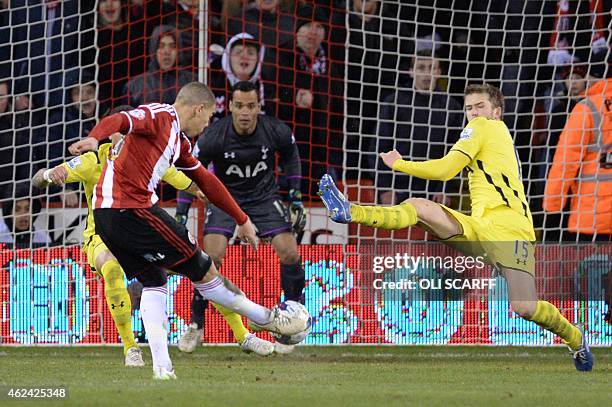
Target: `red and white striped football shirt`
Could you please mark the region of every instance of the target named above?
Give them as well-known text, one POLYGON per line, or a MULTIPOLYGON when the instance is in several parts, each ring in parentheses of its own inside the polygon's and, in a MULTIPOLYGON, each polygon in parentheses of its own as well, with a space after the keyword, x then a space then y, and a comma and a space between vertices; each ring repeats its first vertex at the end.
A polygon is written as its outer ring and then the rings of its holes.
POLYGON ((173 106, 165 104, 140 105, 137 109, 120 113, 121 121, 119 132, 123 134, 130 134, 126 139, 119 155, 116 159, 107 161, 94 192, 92 203, 94 208, 149 208, 159 200, 155 190, 167 169, 174 164, 192 170, 202 165, 192 155, 189 140, 181 133, 179 119, 173 106))

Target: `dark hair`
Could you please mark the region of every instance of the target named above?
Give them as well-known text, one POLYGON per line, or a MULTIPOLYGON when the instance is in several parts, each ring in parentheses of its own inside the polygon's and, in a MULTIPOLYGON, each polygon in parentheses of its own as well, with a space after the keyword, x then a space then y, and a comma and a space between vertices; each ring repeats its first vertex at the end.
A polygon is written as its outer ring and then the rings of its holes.
POLYGON ((473 84, 467 86, 464 93, 464 97, 473 94, 477 94, 484 93, 488 95, 490 101, 494 108, 501 107, 502 115, 504 110, 504 96, 499 88, 486 83, 482 84, 473 84))
POLYGON ((257 100, 259 101, 259 90, 257 86, 252 82, 248 81, 240 81, 236 83, 235 83, 233 87, 232 87, 230 100, 233 100, 234 94, 237 91, 246 92, 250 92, 254 91, 255 92, 257 96, 257 100))

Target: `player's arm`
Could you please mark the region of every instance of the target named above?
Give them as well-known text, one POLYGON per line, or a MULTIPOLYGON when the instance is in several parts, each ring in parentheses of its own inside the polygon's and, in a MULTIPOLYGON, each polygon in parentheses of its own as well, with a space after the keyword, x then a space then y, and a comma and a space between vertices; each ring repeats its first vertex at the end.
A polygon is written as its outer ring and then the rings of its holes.
POLYGON ((479 153, 485 142, 487 127, 487 119, 483 118, 475 118, 463 129, 458 140, 444 157, 440 159, 430 160, 421 162, 403 161, 396 150, 386 153, 382 153, 381 156, 386 165, 395 170, 424 179, 447 181, 458 175, 462 169, 466 167, 479 153))
POLYGON ((300 191, 301 187, 301 165, 298 148, 295 142, 295 138, 290 128, 283 123, 281 123, 277 133, 280 158, 280 163, 285 173, 290 191, 295 191, 294 194, 300 191))
POLYGON ((113 114, 102 119, 91 131, 87 137, 71 145, 69 148, 70 154, 77 155, 87 151, 92 151, 96 150, 100 141, 105 139, 116 133, 127 135, 132 134, 147 136, 154 134, 156 130, 156 123, 149 109, 145 106, 141 106, 140 108, 113 114))
POLYGON ((171 166, 162 177, 163 181, 169 184, 179 191, 183 191, 197 197, 198 199, 202 200, 206 199, 204 194, 194 182, 182 172, 178 170, 173 166, 171 166))
POLYGON ((585 129, 593 128, 593 123, 592 118, 587 106, 580 103, 575 106, 568 119, 560 136, 556 151, 548 175, 544 193, 543 210, 551 212, 556 212, 560 211, 564 208, 570 187, 576 182, 576 178, 585 154, 588 142, 585 138, 585 129))
POLYGON ((443 181, 447 181, 459 174, 462 169, 469 164, 471 158, 460 152, 452 150, 443 158, 419 162, 403 160, 397 149, 386 153, 381 153, 380 155, 384 163, 395 171, 399 171, 409 175, 424 179, 443 181))
POLYGON ((47 169, 45 168, 38 170, 32 179, 32 184, 38 188, 46 188, 52 184, 60 186, 68 183, 81 182, 85 181, 89 171, 93 171, 92 166, 97 164, 97 158, 94 153, 87 153, 83 155, 76 157, 53 168, 47 169))

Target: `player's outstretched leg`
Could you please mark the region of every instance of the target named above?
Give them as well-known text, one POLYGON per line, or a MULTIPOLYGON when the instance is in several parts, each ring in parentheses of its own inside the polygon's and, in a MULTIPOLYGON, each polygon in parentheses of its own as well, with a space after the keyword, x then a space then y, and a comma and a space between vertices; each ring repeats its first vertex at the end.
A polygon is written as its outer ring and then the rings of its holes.
POLYGON ((251 301, 235 286, 226 278, 219 274, 215 266, 205 253, 198 249, 190 259, 176 266, 173 270, 190 278, 203 297, 234 312, 246 317, 260 326, 265 330, 283 335, 291 335, 301 332, 306 329, 306 322, 290 317, 277 307, 269 309, 251 301))
POLYGON ((386 229, 402 229, 416 224, 418 220, 416 207, 409 201, 393 206, 366 206, 351 204, 341 192, 339 191, 330 175, 325 174, 319 183, 319 191, 318 193, 327 209, 332 220, 339 223, 357 223, 372 227, 386 229))

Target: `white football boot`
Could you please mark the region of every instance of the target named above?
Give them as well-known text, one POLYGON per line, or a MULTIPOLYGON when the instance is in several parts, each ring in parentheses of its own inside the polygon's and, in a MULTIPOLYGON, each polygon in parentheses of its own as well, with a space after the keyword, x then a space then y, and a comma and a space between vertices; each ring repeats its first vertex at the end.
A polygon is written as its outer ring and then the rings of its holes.
POLYGON ((194 352, 197 347, 202 344, 203 329, 198 329, 196 323, 190 323, 188 328, 178 342, 178 346, 179 350, 186 353, 190 353, 194 352))
POLYGON ((154 366, 153 370, 154 376, 153 374, 153 379, 158 380, 175 380, 177 379, 176 375, 173 370, 169 371, 165 368, 160 366, 154 366))
POLYGON ((142 356, 142 350, 137 347, 129 348, 125 356, 125 367, 141 367, 146 366, 142 356))
POLYGON ((293 318, 277 306, 276 306, 271 309, 270 320, 265 324, 257 324, 252 321, 250 321, 249 325, 253 330, 258 331, 264 330, 282 335, 293 335, 303 331, 307 328, 308 321, 304 321, 297 318, 293 318))
POLYGON ((260 356, 268 356, 274 352, 274 345, 270 342, 266 340, 259 338, 253 334, 249 332, 244 340, 240 345, 241 350, 246 353, 254 353, 260 356))

